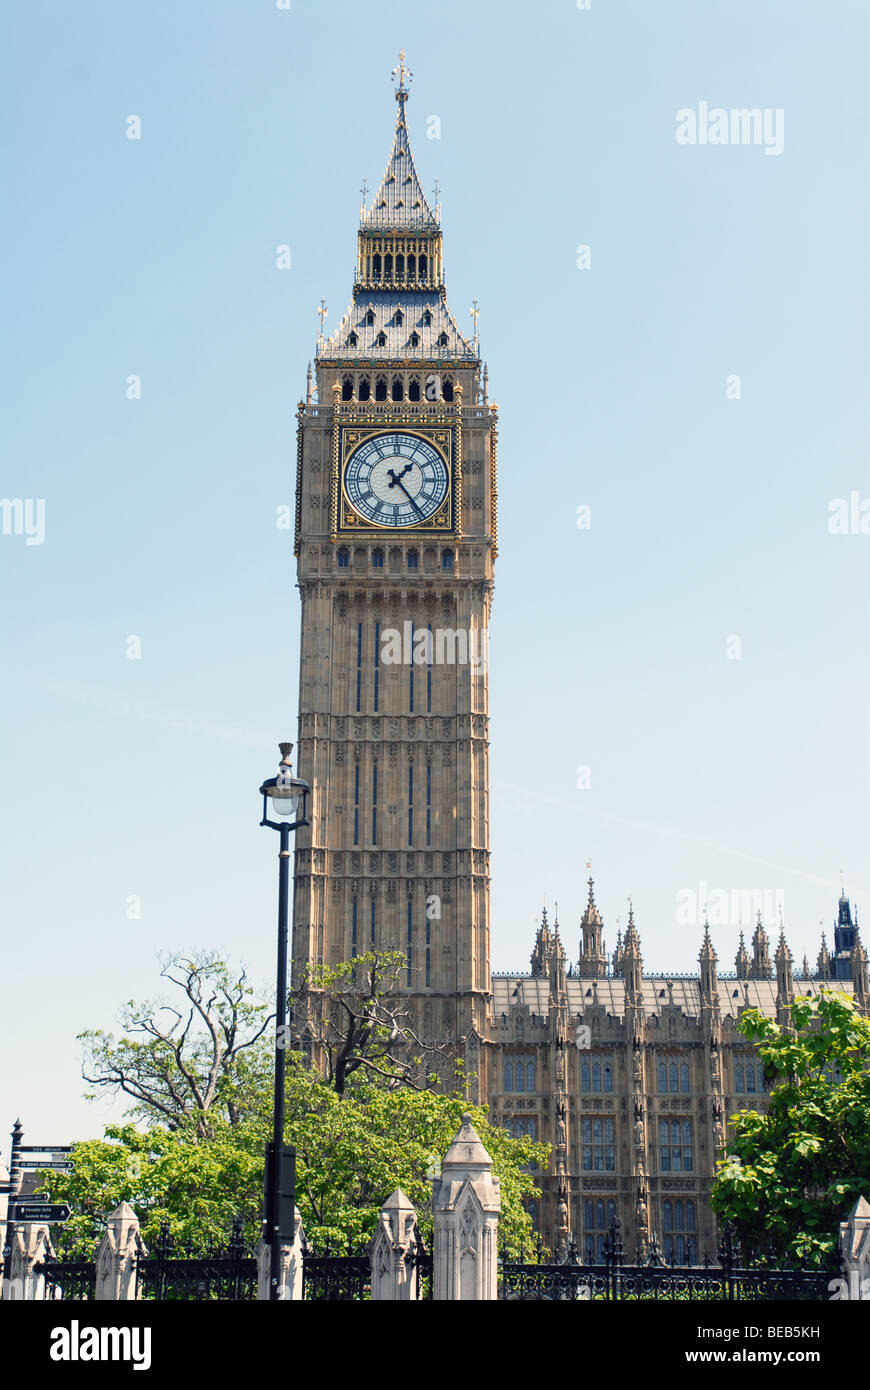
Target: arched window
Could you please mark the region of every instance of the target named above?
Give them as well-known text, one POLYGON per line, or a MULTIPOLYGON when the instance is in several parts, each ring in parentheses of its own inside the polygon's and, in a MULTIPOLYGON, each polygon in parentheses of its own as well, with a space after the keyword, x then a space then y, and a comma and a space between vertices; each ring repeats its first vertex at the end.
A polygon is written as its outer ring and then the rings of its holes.
POLYGON ((615 1200, 611 1199, 607 1203, 608 1211, 608 1226, 612 1221, 616 1220, 617 1213, 615 1200))
POLYGON ((342 400, 347 401, 351 400, 353 396, 353 378, 350 376, 344 376, 342 383, 342 400))
POLYGON ((512 1093, 514 1088, 513 1081, 513 1064, 511 1060, 505 1060, 504 1067, 504 1091, 507 1093, 512 1093))
POLYGON ((695 1206, 693 1201, 690 1200, 686 1202, 686 1231, 695 1231, 695 1206))
POLYGON ((605 1205, 603 1199, 598 1199, 596 1202, 596 1229, 604 1229, 605 1225, 605 1205))
POLYGON ((338 567, 343 568, 349 568, 349 552, 348 547, 343 546, 338 549, 337 555, 338 557, 338 567))
MULTIPOLYGON (((422 317, 422 322, 423 326, 431 326, 431 313, 429 310, 425 310, 422 317)), ((422 274, 423 262, 425 261, 425 257, 421 257, 421 272, 422 274)))
POLYGON ((366 326, 373 326, 375 321, 374 311, 368 310, 366 314, 366 326))
POLYGON ((594 1227, 594 1206, 591 1199, 584 1199, 584 1225, 588 1228, 594 1227))
POLYGON ((384 257, 384 278, 391 281, 393 273, 393 257, 391 253, 386 253, 384 257))
POLYGON ((597 1062, 592 1065, 592 1091, 595 1095, 601 1092, 601 1065, 597 1062))
POLYGON ((671 1093, 676 1093, 678 1089, 678 1069, 676 1063, 671 1063, 669 1067, 669 1089, 671 1093))
POLYGON ((446 550, 442 552, 441 562, 443 570, 452 571, 454 564, 454 555, 452 550, 446 550))
POLYGON ((665 1231, 669 1231, 673 1229, 673 1224, 672 1205, 671 1201, 666 1200, 663 1204, 663 1226, 665 1231))
POLYGON ((358 386, 358 398, 361 402, 371 400, 371 389, 369 377, 361 377, 358 386))
POLYGON ((736 1062, 734 1070, 735 1072, 735 1090, 737 1094, 744 1094, 745 1090, 744 1077, 744 1067, 742 1062, 736 1062))
POLYGON ((525 1091, 525 1068, 524 1063, 521 1059, 517 1059, 515 1063, 515 1089, 518 1093, 525 1091))
POLYGON ((375 401, 387 401, 387 383, 385 377, 377 377, 375 385, 375 401))
POLYGON ((413 280, 416 276, 416 256, 412 253, 408 255, 407 262, 408 280, 413 280))
POLYGON ((421 395, 419 379, 411 379, 409 383, 408 397, 409 401, 415 402, 420 400, 421 395))
POLYGON ((529 1202, 527 1209, 533 1229, 537 1229, 538 1223, 538 1209, 536 1201, 533 1200, 529 1202))
POLYGON ((395 377, 392 383, 392 400, 395 402, 401 402, 404 398, 404 385, 401 377, 395 377))
POLYGON ((384 564, 384 551, 377 547, 372 553, 372 568, 383 568, 384 564))
POLYGON ((534 1060, 530 1059, 526 1065, 526 1088, 528 1092, 532 1092, 536 1090, 536 1064, 534 1060))
POLYGON ((605 1063, 603 1067, 603 1091, 606 1093, 612 1093, 613 1088, 612 1081, 612 1069, 609 1063, 605 1063))
POLYGON ((402 311, 399 307, 396 311, 394 315, 394 322, 397 326, 401 326, 404 321, 404 316, 402 311))
MULTIPOLYGON (((396 275, 398 279, 404 277, 405 267, 405 259, 403 254, 397 254, 395 263, 396 275)), ((401 322, 401 317, 399 317, 398 322, 401 322)))
MULTIPOLYGON (((446 401, 452 402, 454 399, 454 384, 451 378, 446 378, 442 384, 442 398, 446 401)), ((441 335, 444 340, 444 345, 446 345, 446 335, 441 335)))
POLYGON ((663 1094, 667 1092, 667 1079, 666 1068, 663 1062, 657 1063, 657 1089, 659 1094, 663 1094))
MULTIPOLYGON (((382 269, 382 259, 380 253, 375 253, 372 260, 373 276, 374 280, 380 280, 382 269)), ((373 322, 373 314, 367 321, 373 322)))
POLYGON ((447 333, 442 331, 438 339, 438 345, 445 348, 448 344, 448 338, 447 333))
POLYGON ((347 341, 348 345, 352 347, 356 347, 358 343, 358 336, 353 330, 349 335, 347 341))
POLYGON ((382 330, 377 336, 377 345, 381 347, 386 346, 387 340, 385 333, 382 330))
POLYGON ((689 1069, 687 1064, 681 1064, 679 1072, 680 1080, 680 1091, 683 1093, 688 1093, 690 1088, 689 1083, 689 1069))
POLYGON ((415 347, 419 346, 420 340, 419 336, 415 330, 410 336, 409 342, 410 346, 415 347))
POLYGON ((418 262, 418 279, 424 279, 427 277, 427 256, 424 254, 420 254, 418 262))
POLYGON ((408 550, 407 557, 407 569, 419 569, 419 553, 416 549, 408 550))
POLYGON ((695 1239, 691 1237, 687 1237, 686 1242, 686 1261, 689 1265, 693 1265, 697 1263, 697 1249, 695 1239))
POLYGON ((581 1064, 581 1091, 588 1094, 590 1091, 590 1069, 588 1061, 581 1064))
POLYGON ((755 1064, 750 1061, 745 1065, 746 1087, 747 1093, 755 1094, 756 1090, 756 1075, 755 1064))

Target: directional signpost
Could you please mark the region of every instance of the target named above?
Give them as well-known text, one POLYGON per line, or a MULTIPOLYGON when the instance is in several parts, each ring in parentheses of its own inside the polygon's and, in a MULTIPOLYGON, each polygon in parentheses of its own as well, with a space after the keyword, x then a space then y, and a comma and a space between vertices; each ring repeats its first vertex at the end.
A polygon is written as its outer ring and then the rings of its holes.
POLYGON ((43 1202, 38 1203, 34 1201, 19 1201, 12 1204, 10 1212, 10 1220, 17 1222, 32 1223, 62 1223, 67 1221, 70 1215, 70 1207, 64 1203, 55 1204, 43 1202))

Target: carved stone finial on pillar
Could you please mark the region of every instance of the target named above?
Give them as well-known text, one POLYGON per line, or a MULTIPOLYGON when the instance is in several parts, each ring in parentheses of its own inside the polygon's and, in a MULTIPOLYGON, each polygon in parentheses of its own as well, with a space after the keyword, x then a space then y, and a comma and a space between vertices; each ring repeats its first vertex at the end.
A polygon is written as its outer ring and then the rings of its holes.
POLYGON ((419 1297, 414 1257, 417 1251, 417 1214, 413 1205, 401 1189, 397 1188, 382 1206, 378 1226, 372 1240, 370 1249, 371 1269, 371 1296, 373 1301, 417 1301, 419 1297))
POLYGON ((15 1223, 12 1237, 10 1254, 4 1273, 2 1293, 3 1300, 24 1301, 34 1301, 45 1300, 45 1275, 36 1272, 35 1267, 42 1264, 55 1254, 50 1238, 48 1226, 42 1222, 15 1223))
MULTIPOLYGON (((281 1246, 279 1266, 279 1301, 301 1301, 303 1297, 303 1260, 304 1236, 300 1212, 294 1206, 293 1240, 281 1246)), ((270 1301, 271 1246, 261 1241, 257 1250, 258 1288, 258 1301, 270 1301)))
POLYGON ((433 1280, 433 1299, 438 1300, 484 1301, 497 1299, 497 1231, 500 1208, 500 1180, 492 1175, 492 1161, 473 1126, 469 1114, 464 1114, 460 1129, 443 1160, 441 1175, 433 1181, 434 1247, 433 1280))
POLYGON ((139 1221, 134 1210, 123 1200, 108 1217, 106 1232, 97 1250, 95 1299, 99 1301, 134 1301, 137 1296, 137 1257, 147 1255, 147 1250, 141 1238, 139 1221))
POLYGON ((865 1197, 860 1197, 846 1219, 839 1224, 839 1251, 846 1288, 842 1297, 850 1301, 870 1301, 870 1204, 865 1197))

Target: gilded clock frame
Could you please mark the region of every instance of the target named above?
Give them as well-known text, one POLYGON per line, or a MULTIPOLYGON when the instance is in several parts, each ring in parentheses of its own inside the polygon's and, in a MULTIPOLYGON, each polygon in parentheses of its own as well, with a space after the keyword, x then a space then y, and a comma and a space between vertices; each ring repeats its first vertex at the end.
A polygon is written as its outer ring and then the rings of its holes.
POLYGON ((434 415, 400 408, 394 411, 362 412, 358 406, 351 412, 334 411, 331 526, 332 540, 364 535, 386 540, 410 536, 419 537, 458 536, 460 527, 461 507, 461 428, 458 413, 441 409, 434 415), (433 516, 412 525, 397 527, 379 526, 360 516, 353 507, 345 491, 345 467, 352 453, 368 439, 388 433, 403 433, 421 438, 440 454, 447 470, 448 484, 445 499, 433 516))

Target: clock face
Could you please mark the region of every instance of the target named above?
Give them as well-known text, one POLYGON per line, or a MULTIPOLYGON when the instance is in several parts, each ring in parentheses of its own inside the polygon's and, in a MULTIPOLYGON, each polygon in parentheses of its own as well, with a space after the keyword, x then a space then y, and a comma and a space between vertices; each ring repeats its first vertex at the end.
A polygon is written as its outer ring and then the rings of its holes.
POLYGON ((402 432, 391 432, 371 437, 356 448, 346 463, 344 479, 345 492, 355 511, 366 520, 380 527, 391 528, 413 527, 432 518, 447 498, 449 483, 448 467, 441 453, 426 438, 402 432))

